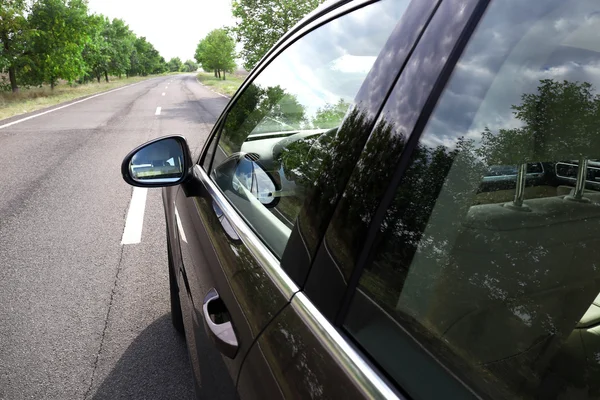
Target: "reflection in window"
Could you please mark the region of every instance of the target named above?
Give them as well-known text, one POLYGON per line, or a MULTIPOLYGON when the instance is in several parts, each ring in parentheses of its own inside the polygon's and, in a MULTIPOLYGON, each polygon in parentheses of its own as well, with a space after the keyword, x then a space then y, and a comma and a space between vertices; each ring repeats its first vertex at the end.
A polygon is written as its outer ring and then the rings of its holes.
MULTIPOLYGON (((396 321, 453 373, 479 393, 496 398, 596 398, 600 396, 600 220, 600 167, 596 160, 600 157, 600 9, 596 1, 546 1, 526 2, 508 0, 492 2, 458 64, 424 132, 378 232, 372 262, 364 269, 345 327, 374 358, 409 392, 419 393, 418 382, 404 381, 400 341, 408 339, 396 321)), ((369 222, 365 215, 347 217, 369 222)))
POLYGON ((277 256, 281 257, 305 196, 305 187, 314 181, 321 165, 322 155, 353 103, 356 95, 382 48, 408 4, 408 0, 382 0, 335 19, 307 34, 278 55, 245 89, 227 115, 213 163, 213 177, 234 205, 277 256), (236 178, 234 190, 231 186, 231 173, 223 166, 240 167, 239 159, 249 156, 253 159, 253 172, 237 172, 243 179, 236 178), (263 182, 262 189, 249 186, 252 182, 263 182))

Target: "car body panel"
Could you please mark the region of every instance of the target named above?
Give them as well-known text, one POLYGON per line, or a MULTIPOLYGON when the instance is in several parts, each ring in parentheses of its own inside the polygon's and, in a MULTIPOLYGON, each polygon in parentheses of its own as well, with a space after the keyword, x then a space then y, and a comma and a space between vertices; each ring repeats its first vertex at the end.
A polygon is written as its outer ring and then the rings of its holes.
POLYGON ((396 398, 402 396, 388 385, 323 316, 314 306, 306 296, 300 292, 294 296, 291 303, 285 308, 267 328, 253 347, 244 364, 239 386, 240 392, 252 391, 257 399, 275 398, 270 386, 264 386, 259 383, 272 381, 271 373, 275 378, 282 397, 288 399, 329 399, 396 398), (253 370, 253 360, 268 359, 269 370, 253 370))
MULTIPOLYGON (((180 278, 180 301, 188 303, 188 312, 184 317, 185 331, 203 332, 203 299, 210 289, 215 288, 229 312, 239 345, 238 351, 233 359, 223 358, 232 378, 236 379, 244 357, 254 340, 271 319, 286 305, 295 289, 270 277, 263 263, 248 249, 253 246, 239 229, 241 221, 235 219, 230 205, 215 190, 214 185, 197 165, 195 172, 204 178, 198 182, 202 186, 196 196, 187 196, 180 190, 174 203, 180 219, 181 230, 185 235, 185 239, 179 234, 179 244, 183 269, 180 278)), ((190 346, 192 362, 202 364, 203 354, 190 346)), ((202 336, 192 336, 188 335, 188 339, 195 343, 206 339, 202 336)), ((197 380, 203 380, 195 370, 197 380)))

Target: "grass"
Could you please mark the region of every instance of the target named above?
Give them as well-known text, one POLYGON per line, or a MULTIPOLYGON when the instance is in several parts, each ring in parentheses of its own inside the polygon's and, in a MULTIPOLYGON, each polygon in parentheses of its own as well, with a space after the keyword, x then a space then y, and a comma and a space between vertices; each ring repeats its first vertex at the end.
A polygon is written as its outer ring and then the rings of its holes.
POLYGON ((60 84, 52 91, 49 86, 38 87, 38 88, 21 89, 18 93, 4 92, 0 92, 0 120, 17 115, 34 111, 86 96, 109 90, 156 77, 157 75, 152 76, 123 78, 122 79, 114 78, 108 83, 103 81, 71 86, 67 84, 60 84))
POLYGON ((215 91, 222 94, 226 95, 230 97, 234 94, 241 85, 245 79, 245 77, 239 76, 232 74, 226 74, 226 80, 215 78, 213 73, 201 72, 196 75, 198 79, 203 85, 209 86, 215 91))

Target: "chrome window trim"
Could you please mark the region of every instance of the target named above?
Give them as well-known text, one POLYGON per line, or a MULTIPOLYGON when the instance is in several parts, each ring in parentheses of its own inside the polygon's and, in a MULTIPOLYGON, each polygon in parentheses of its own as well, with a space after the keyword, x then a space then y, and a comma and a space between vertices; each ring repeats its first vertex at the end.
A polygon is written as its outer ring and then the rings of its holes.
POLYGON ((351 379, 357 385, 367 398, 401 399, 379 375, 320 312, 312 303, 304 293, 300 292, 293 297, 291 304, 292 306, 305 321, 311 330, 338 362, 340 366, 351 379))
POLYGON ((250 251, 257 261, 261 264, 268 275, 285 297, 289 300, 295 293, 299 291, 299 288, 280 266, 279 261, 248 226, 246 223, 202 168, 196 164, 195 168, 201 181, 214 201, 215 201, 243 243, 250 251))

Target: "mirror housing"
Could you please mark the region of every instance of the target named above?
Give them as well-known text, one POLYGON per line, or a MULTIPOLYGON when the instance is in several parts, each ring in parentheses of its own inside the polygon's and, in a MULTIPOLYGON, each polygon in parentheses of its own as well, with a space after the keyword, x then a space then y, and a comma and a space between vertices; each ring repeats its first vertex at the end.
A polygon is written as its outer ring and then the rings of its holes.
POLYGON ((132 186, 147 187, 164 187, 178 185, 186 181, 193 172, 193 165, 191 153, 187 142, 183 136, 175 135, 158 138, 145 143, 132 150, 124 159, 121 166, 121 171, 124 181, 132 186))

